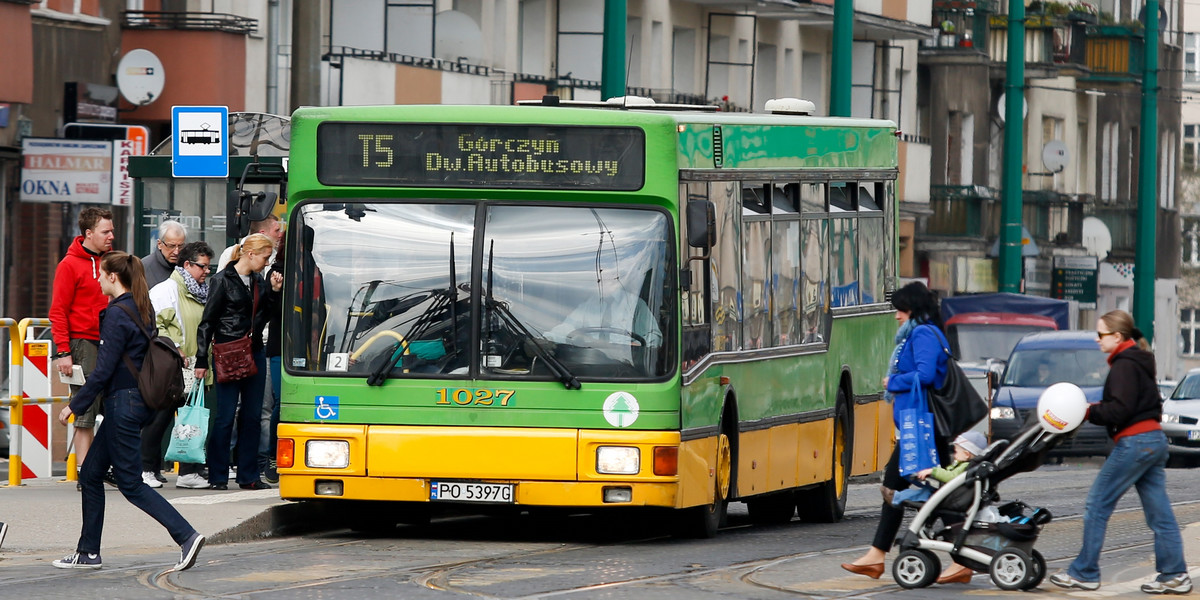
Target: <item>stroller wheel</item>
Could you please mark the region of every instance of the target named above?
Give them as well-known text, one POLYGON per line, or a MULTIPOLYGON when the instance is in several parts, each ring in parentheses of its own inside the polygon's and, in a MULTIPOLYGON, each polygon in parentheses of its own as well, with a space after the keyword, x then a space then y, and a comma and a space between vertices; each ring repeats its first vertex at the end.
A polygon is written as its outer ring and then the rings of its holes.
POLYGON ((1047 572, 1045 559, 1041 553, 1035 549, 1031 556, 1034 568, 1032 575, 1020 588, 1023 591, 1031 590, 1039 586, 1043 580, 1047 572))
POLYGON ((937 556, 928 550, 918 549, 909 549, 901 553, 893 562, 892 569, 894 579, 903 588, 910 589, 927 587, 936 581, 937 577, 941 570, 940 561, 937 556))
MULTIPOLYGON (((1024 587, 1037 576, 1039 570, 1032 558, 1023 551, 1017 548, 1007 548, 994 555, 990 564, 990 575, 994 584, 1002 590, 1010 591, 1028 589, 1024 587)), ((1044 563, 1040 570, 1044 577, 1044 563)))

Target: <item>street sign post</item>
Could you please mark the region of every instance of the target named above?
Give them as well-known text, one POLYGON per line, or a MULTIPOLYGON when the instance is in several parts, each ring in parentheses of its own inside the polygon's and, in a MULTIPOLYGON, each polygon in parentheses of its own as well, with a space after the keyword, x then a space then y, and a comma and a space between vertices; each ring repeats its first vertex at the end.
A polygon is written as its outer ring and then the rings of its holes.
POLYGON ((228 108, 223 106, 173 106, 172 111, 172 176, 179 178, 186 177, 227 178, 229 174, 228 145, 228 108))
POLYGON ((1053 260, 1052 280, 1051 291, 1054 298, 1078 301, 1080 309, 1096 309, 1098 286, 1098 258, 1094 256, 1056 256, 1053 260))

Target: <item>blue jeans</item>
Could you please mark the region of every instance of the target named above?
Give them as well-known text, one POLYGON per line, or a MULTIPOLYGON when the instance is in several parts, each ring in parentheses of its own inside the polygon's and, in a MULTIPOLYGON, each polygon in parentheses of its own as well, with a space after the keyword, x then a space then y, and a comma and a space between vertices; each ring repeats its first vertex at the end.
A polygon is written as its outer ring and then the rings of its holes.
POLYGON ((258 450, 261 428, 260 414, 262 409, 266 369, 263 349, 253 350, 253 359, 257 368, 255 375, 234 382, 216 383, 214 387, 217 400, 216 419, 207 443, 207 462, 209 470, 209 483, 214 484, 228 484, 231 438, 236 424, 237 430, 237 483, 250 484, 259 480, 258 450))
MULTIPOLYGON (((277 442, 277 429, 280 416, 281 378, 281 356, 273 356, 266 359, 269 366, 272 404, 269 416, 264 415, 265 420, 260 438, 259 453, 259 460, 260 470, 268 467, 268 461, 275 458, 277 442)), ((265 406, 263 412, 267 412, 265 406)))
POLYGON ((1121 438, 1114 446, 1092 486, 1085 505, 1082 551, 1067 570, 1071 576, 1081 581, 1096 582, 1100 581, 1099 555, 1103 545, 1108 521, 1118 501, 1130 487, 1136 486, 1145 515, 1146 524, 1153 530, 1157 572, 1168 576, 1186 572, 1181 535, 1165 487, 1165 465, 1168 458, 1167 440, 1161 430, 1121 438))
POLYGON ((97 429, 94 441, 79 474, 82 491, 82 531, 76 550, 81 553, 99 553, 105 512, 105 497, 103 476, 111 466, 120 491, 128 501, 156 520, 166 529, 177 544, 182 545, 196 531, 168 501, 142 481, 140 459, 141 429, 153 419, 154 412, 145 405, 136 387, 115 391, 105 397, 105 419, 97 429))

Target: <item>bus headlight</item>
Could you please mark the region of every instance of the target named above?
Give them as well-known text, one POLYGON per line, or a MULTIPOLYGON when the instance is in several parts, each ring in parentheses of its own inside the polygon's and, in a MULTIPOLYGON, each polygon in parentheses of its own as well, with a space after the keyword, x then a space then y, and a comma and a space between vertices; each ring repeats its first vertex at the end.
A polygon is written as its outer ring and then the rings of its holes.
POLYGON ((993 407, 990 412, 990 417, 993 419, 1015 419, 1016 417, 1015 410, 1010 407, 993 407))
POLYGON ((310 468, 322 468, 339 469, 349 467, 349 442, 342 440, 308 440, 305 446, 305 465, 310 468))
POLYGON ((640 469, 640 454, 638 448, 634 447, 602 446, 597 448, 597 457, 596 468, 598 473, 605 474, 617 474, 630 475, 637 474, 640 469))

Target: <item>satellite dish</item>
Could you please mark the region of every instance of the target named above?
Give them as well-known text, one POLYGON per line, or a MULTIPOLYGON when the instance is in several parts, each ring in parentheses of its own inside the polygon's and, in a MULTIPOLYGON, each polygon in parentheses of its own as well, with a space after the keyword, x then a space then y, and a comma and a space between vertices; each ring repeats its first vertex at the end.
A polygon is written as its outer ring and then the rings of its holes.
MULTIPOLYGON (((997 111, 1001 122, 1006 120, 1007 107, 1006 104, 1006 93, 1001 92, 997 102, 997 111)), ((1023 118, 1028 118, 1028 102, 1022 95, 1022 100, 1023 118)))
POLYGON ((135 49, 126 54, 119 62, 116 75, 117 85, 122 97, 132 104, 142 106, 150 104, 160 96, 165 82, 165 74, 162 63, 153 52, 143 49, 135 49))
POLYGON ((1047 170, 1053 173, 1058 173, 1062 171, 1069 162, 1069 152, 1065 144, 1058 140, 1052 140, 1043 146, 1042 157, 1043 163, 1047 170))
POLYGON ((1112 237, 1110 231, 1103 221, 1095 217, 1090 216, 1084 218, 1082 222, 1082 244, 1089 254, 1097 257, 1102 261, 1106 259, 1112 248, 1112 237))

